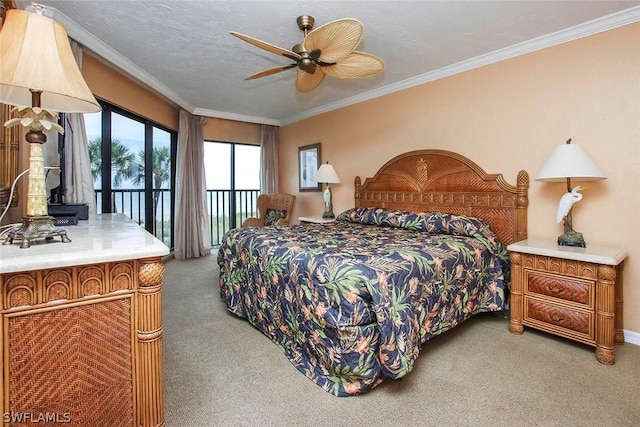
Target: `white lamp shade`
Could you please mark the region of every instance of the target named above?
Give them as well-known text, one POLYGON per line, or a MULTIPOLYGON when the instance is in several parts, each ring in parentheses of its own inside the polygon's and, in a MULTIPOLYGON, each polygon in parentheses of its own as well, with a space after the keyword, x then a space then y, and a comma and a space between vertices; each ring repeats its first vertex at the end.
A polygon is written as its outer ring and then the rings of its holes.
POLYGON ((581 147, 575 144, 568 143, 557 146, 545 163, 535 179, 540 181, 559 182, 564 182, 568 178, 580 181, 591 181, 604 179, 607 178, 595 163, 581 147))
POLYGON ((313 178, 313 182, 324 183, 341 183, 332 165, 326 163, 321 165, 313 178))
POLYGON ((101 109, 83 78, 72 53, 66 31, 63 26, 49 18, 33 13, 17 9, 9 9, 0 33, 0 102, 11 105, 32 107, 32 95, 30 90, 41 91, 41 108, 58 112, 76 113, 95 112, 101 109))

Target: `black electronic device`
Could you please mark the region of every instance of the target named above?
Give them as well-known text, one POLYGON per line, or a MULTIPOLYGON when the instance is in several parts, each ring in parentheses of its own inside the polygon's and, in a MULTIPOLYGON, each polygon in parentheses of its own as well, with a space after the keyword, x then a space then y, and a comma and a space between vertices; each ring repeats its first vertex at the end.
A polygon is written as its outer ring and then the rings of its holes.
MULTIPOLYGON (((50 190, 50 194, 48 206, 48 215, 54 218, 54 225, 60 226, 69 225, 77 225, 79 220, 88 220, 88 204, 72 203, 65 203, 64 199, 65 191, 65 174, 64 137, 61 133, 58 137, 58 148, 60 179, 60 184, 56 187, 50 190)), ((60 119, 60 125, 64 122, 65 117, 62 113, 60 119)))
POLYGON ((88 220, 88 204, 83 204, 66 203, 62 204, 48 204, 48 211, 49 215, 54 217, 59 216, 75 216, 79 220, 88 220))
POLYGON ((57 214, 50 214, 50 215, 53 219, 52 221, 55 226, 60 226, 77 225, 78 223, 78 219, 75 215, 57 214))

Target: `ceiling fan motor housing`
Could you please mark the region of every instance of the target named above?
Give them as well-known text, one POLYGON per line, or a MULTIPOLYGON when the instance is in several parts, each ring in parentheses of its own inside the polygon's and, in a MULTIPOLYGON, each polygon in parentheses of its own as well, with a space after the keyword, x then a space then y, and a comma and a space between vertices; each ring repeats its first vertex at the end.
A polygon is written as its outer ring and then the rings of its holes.
MULTIPOLYGON (((292 51, 298 54, 301 58, 297 62, 298 67, 302 70, 309 73, 314 74, 317 65, 316 58, 307 51, 301 42, 293 46, 292 51)), ((319 57, 319 51, 317 55, 319 57)))

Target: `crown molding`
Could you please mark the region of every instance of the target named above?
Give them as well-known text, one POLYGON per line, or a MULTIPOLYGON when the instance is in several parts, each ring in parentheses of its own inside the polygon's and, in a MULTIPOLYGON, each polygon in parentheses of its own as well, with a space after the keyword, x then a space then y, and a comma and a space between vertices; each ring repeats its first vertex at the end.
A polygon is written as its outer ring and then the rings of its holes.
MULTIPOLYGON (((74 39, 116 67, 122 70, 184 109, 193 114, 225 119, 282 126, 348 106, 376 98, 498 62, 596 34, 640 21, 640 5, 566 29, 479 56, 436 70, 332 103, 296 114, 280 120, 250 116, 200 108, 194 106, 146 72, 104 43, 75 22, 54 8, 47 6, 45 14, 65 26, 70 37, 74 39)), ((22 9, 32 10, 31 3, 37 3, 27 0, 15 0, 16 6, 22 9)))
POLYGON ((279 126, 282 124, 280 120, 276 119, 260 117, 245 115, 227 112, 215 110, 211 110, 199 108, 195 108, 191 114, 197 115, 223 119, 253 123, 270 125, 279 126))
MULTIPOLYGON (((66 28, 68 36, 78 42, 104 60, 119 69, 123 71, 185 110, 191 112, 196 108, 182 97, 113 49, 89 32, 83 27, 53 7, 46 5, 44 15, 58 22, 66 28)), ((20 0, 16 0, 15 3, 18 8, 30 11, 35 11, 31 5, 38 2, 20 0)))
MULTIPOLYGON (((152 89, 192 114, 216 118, 238 121, 279 126, 281 125, 280 120, 239 114, 221 111, 204 109, 194 106, 146 72, 123 56, 55 8, 47 6, 45 10, 45 16, 55 20, 66 28, 68 36, 80 43, 86 48, 90 50, 103 60, 122 70, 152 89)), ((33 11, 32 3, 38 3, 28 0, 16 0, 16 6, 21 9, 33 11)))
POLYGON ((348 98, 294 115, 281 120, 282 126, 321 114, 413 87, 512 58, 568 42, 634 23, 640 21, 640 5, 563 30, 533 39, 479 56, 439 69, 348 98))

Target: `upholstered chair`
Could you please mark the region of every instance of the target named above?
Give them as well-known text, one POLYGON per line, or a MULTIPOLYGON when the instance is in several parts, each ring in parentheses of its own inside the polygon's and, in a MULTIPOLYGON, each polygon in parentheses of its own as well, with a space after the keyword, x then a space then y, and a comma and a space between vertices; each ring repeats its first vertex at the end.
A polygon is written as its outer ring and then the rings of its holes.
POLYGON ((296 196, 284 193, 276 193, 274 194, 262 194, 257 198, 258 218, 248 218, 243 222, 242 227, 261 226, 277 225, 278 226, 289 226, 296 196))

